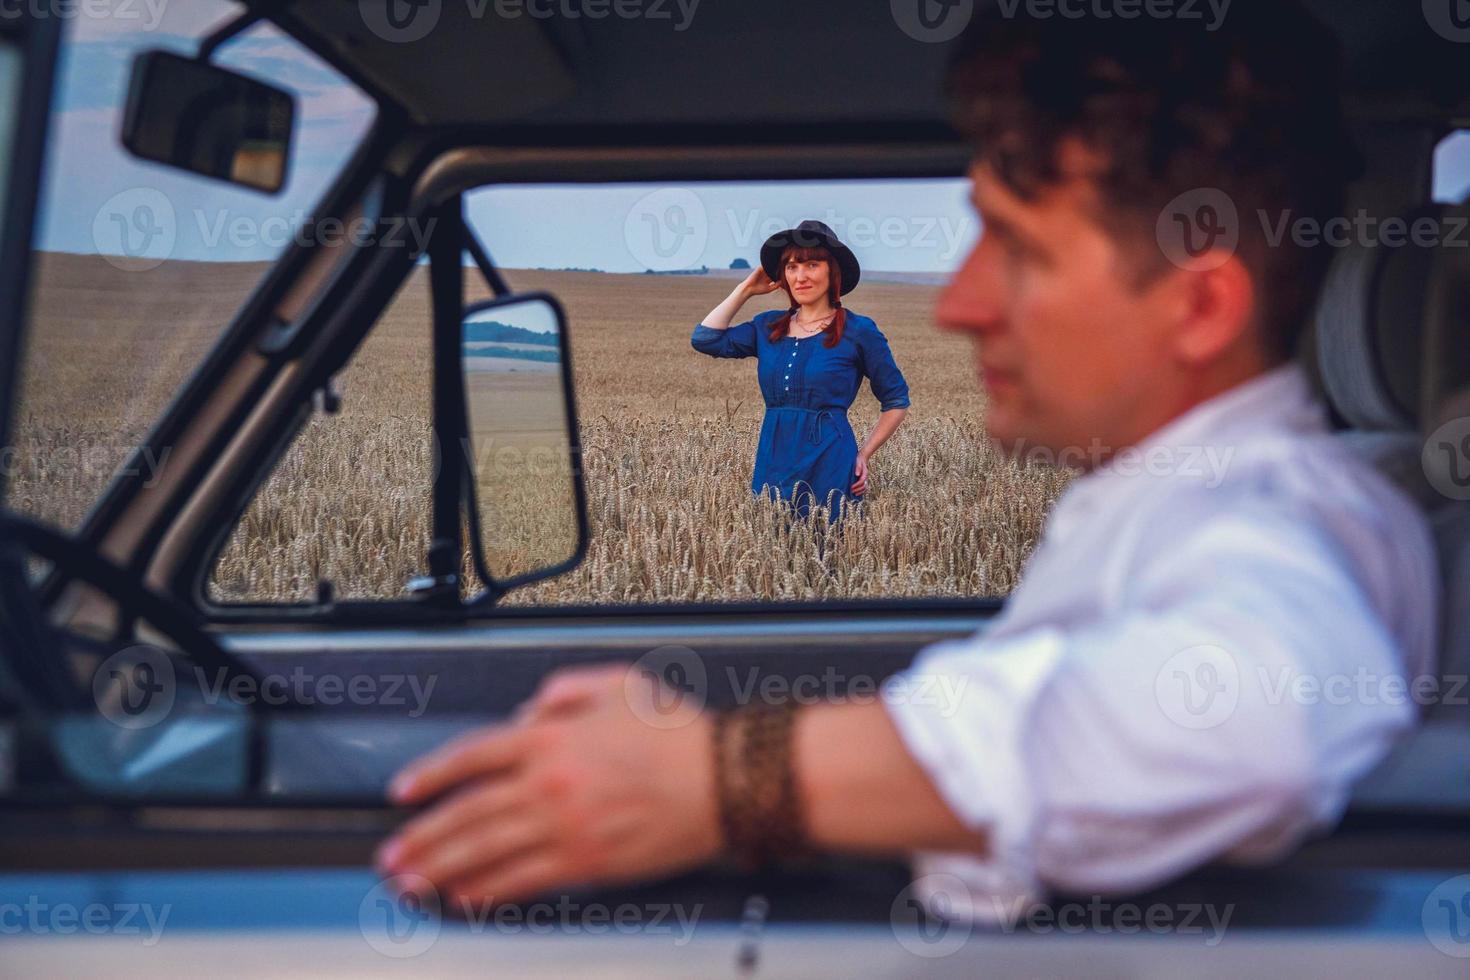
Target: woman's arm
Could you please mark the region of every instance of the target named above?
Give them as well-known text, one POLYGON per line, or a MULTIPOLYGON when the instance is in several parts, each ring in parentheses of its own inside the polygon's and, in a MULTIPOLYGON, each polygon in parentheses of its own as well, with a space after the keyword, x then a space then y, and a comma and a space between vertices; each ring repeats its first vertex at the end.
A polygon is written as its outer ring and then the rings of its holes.
POLYGON ((719 330, 727 329, 744 304, 753 297, 771 293, 780 287, 767 276, 762 268, 758 267, 730 293, 728 297, 701 321, 702 325, 719 330))
POLYGON ((869 459, 899 427, 910 405, 908 385, 897 365, 884 335, 875 326, 870 330, 864 330, 857 335, 863 373, 869 378, 871 390, 880 403, 881 412, 878 422, 858 452, 863 460, 869 459))
POLYGON ((693 329, 691 344, 694 349, 709 356, 720 358, 743 358, 757 356, 758 339, 755 320, 732 327, 731 323, 745 302, 752 297, 768 293, 777 288, 761 269, 757 269, 732 291, 730 295, 693 329))
POLYGON ((907 408, 895 408, 881 412, 879 419, 859 450, 859 456, 865 460, 869 460, 897 429, 907 414, 907 408))
POLYGON ((910 402, 907 383, 897 366, 885 337, 874 325, 868 330, 865 320, 864 328, 853 335, 859 347, 861 372, 869 378, 871 390, 880 403, 881 411, 878 422, 859 449, 852 488, 853 494, 862 495, 867 490, 868 461, 897 429, 906 415, 910 402))
POLYGON ((881 412, 878 422, 859 450, 855 466, 854 481, 850 489, 853 494, 861 495, 866 493, 868 479, 868 463, 872 456, 899 426, 907 412, 907 408, 893 408, 881 412))
POLYGON ((701 325, 720 330, 727 329, 745 303, 752 295, 747 289, 746 283, 742 282, 717 306, 705 317, 701 321, 701 325))

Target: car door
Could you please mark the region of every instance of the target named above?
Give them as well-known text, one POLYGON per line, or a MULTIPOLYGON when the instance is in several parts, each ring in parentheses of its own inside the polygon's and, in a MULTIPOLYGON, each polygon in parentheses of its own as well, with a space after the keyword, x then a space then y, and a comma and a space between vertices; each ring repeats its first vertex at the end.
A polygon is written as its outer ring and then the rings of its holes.
MULTIPOLYGON (((680 691, 718 705, 763 687, 824 692, 880 681, 929 643, 981 630, 1001 605, 989 600, 892 603, 750 604, 535 609, 465 604, 450 581, 469 542, 458 518, 466 500, 453 480, 443 484, 429 549, 448 541, 452 562, 426 553, 424 575, 401 601, 353 603, 322 589, 296 608, 203 608, 208 634, 250 669, 200 686, 220 704, 271 709, 213 744, 253 750, 258 765, 239 765, 248 752, 211 754, 191 742, 136 769, 163 778, 148 786, 71 774, 67 793, 8 796, 0 863, 22 869, 308 868, 300 878, 237 878, 241 899, 225 912, 178 877, 155 885, 213 928, 235 914, 264 929, 349 923, 381 897, 364 868, 372 848, 402 816, 382 803, 383 783, 403 761, 467 728, 501 720, 558 667, 602 661, 634 662, 680 691), (196 780, 226 769, 224 794, 196 780)), ((438 283, 430 320, 437 339, 461 338, 464 278, 483 294, 508 290, 460 218, 468 183, 422 199, 412 193, 429 160, 392 175, 382 167, 388 147, 376 141, 323 205, 325 209, 377 208, 391 219, 439 218, 422 251, 392 257, 383 249, 362 249, 305 304, 301 320, 269 322, 280 298, 314 277, 311 249, 291 253, 227 342, 191 381, 191 393, 162 416, 156 431, 185 431, 209 396, 229 394, 228 371, 268 344, 275 377, 235 396, 234 430, 199 453, 199 464, 153 489, 170 492, 156 522, 126 540, 126 493, 98 508, 80 534, 177 602, 196 604, 209 557, 311 413, 332 414, 338 396, 331 380, 379 324, 393 291, 425 253, 438 283), (326 344, 303 361, 304 325, 320 330, 326 344), (243 477, 212 496, 222 471, 243 477), (458 261, 464 250, 478 254, 475 271, 458 261), (295 359, 307 368, 293 377, 282 367, 295 359), (183 555, 174 563, 159 560, 172 546, 183 555)), ((816 970, 844 964, 903 973, 945 954, 951 934, 936 925, 909 947, 888 932, 896 910, 914 920, 902 863, 836 861, 755 878, 720 869, 600 897, 605 908, 628 898, 703 907, 724 924, 765 918, 758 894, 775 922, 868 922, 874 930, 823 936, 773 932, 767 942, 786 963, 813 956, 816 970)), ((1387 941, 1372 963, 1391 963, 1417 922, 1426 882, 1324 871, 1306 866, 1261 876, 1237 873, 1187 882, 1171 896, 1117 910, 1234 905, 1263 932, 1304 923, 1315 929, 1305 945, 1331 943, 1347 928, 1386 923, 1387 941)), ((939 171, 953 163, 952 149, 905 164, 871 164, 851 145, 824 158, 811 146, 741 154, 717 146, 670 154, 623 154, 621 172, 596 154, 535 155, 524 168, 633 181, 709 177, 712 158, 753 178, 787 175, 817 159, 831 172, 939 171)), ((1075 968, 1081 952, 1069 937, 1054 946, 973 944, 950 967, 1075 968)), ((461 435, 455 371, 446 362, 434 380, 444 442, 461 435)), ((735 944, 727 931, 702 949, 700 963, 725 962, 735 944)), ((1220 963, 1237 972, 1255 950, 1247 942, 1220 963)), ((476 145, 462 133, 435 146, 436 155, 476 145)), ((171 723, 138 700, 154 732, 171 723)), ((1447 829, 1445 841, 1463 849, 1463 832, 1447 829)), ((1362 863, 1350 850, 1338 866, 1362 863)), ((506 183, 516 176, 492 159, 506 183)), ((1423 959, 1422 936, 1408 952, 1423 959)), ((690 959, 669 966, 688 973, 690 959)), ((1177 947, 1159 956, 1177 962, 1177 947)))
MULTIPOLYGON (((464 425, 458 348, 464 279, 483 292, 506 293, 504 280, 463 221, 461 193, 414 194, 414 186, 436 156, 424 156, 404 173, 386 167, 390 152, 423 139, 390 107, 382 107, 379 125, 319 203, 325 218, 369 214, 384 227, 419 221, 426 233, 405 249, 381 239, 351 250, 310 239, 286 250, 226 333, 156 420, 131 457, 171 461, 160 473, 125 464, 75 528, 79 545, 114 561, 144 586, 177 602, 249 671, 224 678, 247 685, 238 691, 206 678, 192 690, 195 703, 249 709, 262 715, 247 750, 227 752, 208 740, 165 757, 124 780, 81 781, 73 790, 126 796, 167 785, 173 798, 218 797, 220 785, 235 786, 237 803, 380 808, 385 781, 405 761, 467 727, 503 718, 558 667, 611 660, 631 662, 714 704, 770 684, 827 698, 855 686, 871 690, 928 642, 970 634, 1000 607, 997 600, 779 605, 712 603, 665 607, 501 609, 487 596, 468 604, 448 582, 472 543, 460 526, 461 480, 442 476, 434 485, 433 531, 421 576, 397 602, 356 602, 323 593, 304 605, 224 608, 201 602, 200 579, 225 535, 309 417, 338 411, 332 380, 375 327, 394 293, 429 261, 432 335, 449 355, 433 366, 434 420, 442 446, 460 442, 464 425), (209 786, 189 782, 205 769, 219 776, 248 755, 248 769, 209 786), (468 271, 458 261, 464 251, 478 259, 468 271)), ((60 657, 42 649, 20 656, 37 668, 26 679, 47 689, 47 707, 95 707, 86 682, 117 669, 104 657, 69 678, 60 657)), ((40 603, 60 619, 87 609, 67 602, 65 577, 53 575, 39 590, 40 603)), ((490 176, 507 183, 558 167, 589 172, 570 155, 490 176)), ((121 682, 123 702, 144 706, 155 674, 121 682)), ((653 154, 624 166, 647 177, 653 154)), ((959 157, 948 146, 936 166, 952 168, 959 157)), ((37 157, 21 186, 35 190, 37 157)), ((538 576, 574 566, 576 553, 538 576)), ((25 317, 7 320, 16 343, 25 317)), ((443 473, 456 457, 445 453, 434 465, 443 473)), ((20 238, 6 245, 29 257, 20 238)), ((562 420, 575 431, 575 413, 562 420)))

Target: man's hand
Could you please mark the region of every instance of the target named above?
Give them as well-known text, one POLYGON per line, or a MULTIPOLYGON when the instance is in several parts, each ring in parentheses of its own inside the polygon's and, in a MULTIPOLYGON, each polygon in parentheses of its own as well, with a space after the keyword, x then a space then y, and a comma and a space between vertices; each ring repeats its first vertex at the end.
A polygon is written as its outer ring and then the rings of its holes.
MULTIPOLYGON (((472 733, 408 766, 392 783, 389 797, 401 804, 435 803, 378 850, 377 865, 387 875, 416 874, 431 881, 444 901, 476 904, 514 902, 566 885, 624 882, 670 875, 711 861, 722 848, 710 719, 702 707, 624 665, 563 671, 552 675, 510 723, 472 733)), ((808 840, 820 850, 900 856, 913 850, 985 851, 985 836, 963 825, 947 808, 925 773, 905 750, 883 703, 811 704, 799 711, 793 733, 792 762, 808 840)))
POLYGON ((703 864, 717 855, 721 842, 708 719, 692 705, 682 706, 688 717, 660 715, 652 682, 620 665, 560 672, 549 677, 512 722, 470 734, 411 764, 394 779, 388 793, 396 803, 413 805, 441 798, 379 849, 376 863, 385 874, 418 874, 432 882, 446 901, 511 903, 564 884, 618 882, 662 876, 703 864))

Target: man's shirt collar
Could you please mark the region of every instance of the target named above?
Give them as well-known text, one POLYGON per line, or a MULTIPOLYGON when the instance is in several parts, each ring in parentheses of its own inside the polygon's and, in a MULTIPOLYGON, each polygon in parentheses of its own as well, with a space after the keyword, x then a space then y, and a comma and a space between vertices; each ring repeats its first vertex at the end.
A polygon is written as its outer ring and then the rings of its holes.
POLYGON ((1065 538, 1079 521, 1096 519, 1101 512, 1165 481, 1190 481, 1208 489, 1221 485, 1229 469, 1255 448, 1286 438, 1316 435, 1328 432, 1326 413, 1301 368, 1293 361, 1260 374, 1192 407, 1135 444, 1113 451, 1108 461, 1077 477, 1058 500, 1048 520, 1049 534, 1065 538))

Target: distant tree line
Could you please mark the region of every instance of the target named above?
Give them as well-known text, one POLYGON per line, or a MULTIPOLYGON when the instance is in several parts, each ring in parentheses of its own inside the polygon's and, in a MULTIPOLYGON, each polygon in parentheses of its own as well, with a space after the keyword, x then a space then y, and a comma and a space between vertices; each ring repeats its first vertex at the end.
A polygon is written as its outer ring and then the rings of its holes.
POLYGON ((464 328, 464 342, 521 343, 555 347, 559 345, 557 334, 537 332, 496 321, 468 322, 464 328))
POLYGON ((560 350, 530 350, 523 348, 492 346, 486 347, 469 349, 463 353, 468 357, 495 357, 540 362, 560 362, 560 350))
POLYGON ((708 274, 709 270, 707 266, 702 266, 697 269, 671 270, 659 270, 647 269, 644 274, 647 275, 704 275, 708 274))

